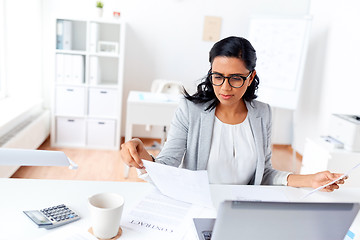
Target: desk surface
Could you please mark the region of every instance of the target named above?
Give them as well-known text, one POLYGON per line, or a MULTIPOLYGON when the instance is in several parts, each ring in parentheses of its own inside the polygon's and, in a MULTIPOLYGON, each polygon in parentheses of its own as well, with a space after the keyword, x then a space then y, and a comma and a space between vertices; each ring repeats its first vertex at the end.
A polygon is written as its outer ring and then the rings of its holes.
MULTIPOLYGON (((26 217, 22 211, 27 210, 41 209, 47 207, 63 203, 68 205, 76 210, 82 218, 78 221, 58 228, 74 227, 87 230, 90 225, 89 212, 87 206, 87 198, 92 195, 101 192, 113 192, 121 194, 125 197, 125 209, 129 209, 133 207, 136 201, 139 200, 151 190, 151 186, 147 183, 117 182, 85 181, 49 180, 9 179, 2 178, 0 182, 1 195, 0 200, 0 240, 11 239, 36 239, 50 233, 51 230, 40 229, 26 217)), ((274 186, 247 186, 225 185, 211 185, 210 187, 214 205, 217 207, 220 202, 228 198, 234 190, 262 188, 275 189, 286 195, 290 201, 299 201, 299 198, 309 191, 308 189, 300 189, 288 187, 274 186)), ((344 187, 332 193, 318 192, 308 197, 305 201, 332 202, 360 202, 360 188, 348 188, 344 187)), ((358 233, 355 239, 359 239, 360 231, 360 216, 358 215, 351 229, 354 232, 358 233)), ((136 233, 132 233, 125 230, 121 239, 136 239, 136 233)))

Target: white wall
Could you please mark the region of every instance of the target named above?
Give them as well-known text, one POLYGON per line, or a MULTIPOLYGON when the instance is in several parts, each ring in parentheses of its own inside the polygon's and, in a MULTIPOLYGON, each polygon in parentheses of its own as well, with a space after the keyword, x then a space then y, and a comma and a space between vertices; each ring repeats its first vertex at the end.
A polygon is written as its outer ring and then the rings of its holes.
POLYGON ((324 70, 325 74, 325 78, 329 79, 328 86, 328 94, 325 96, 331 113, 353 114, 360 115, 360 99, 359 95, 360 87, 360 79, 358 74, 360 63, 360 30, 359 26, 360 20, 360 2, 353 0, 344 0, 340 6, 336 0, 333 5, 334 13, 332 19, 332 23, 329 36, 329 42, 327 51, 328 55, 328 60, 324 70))
MULTIPOLYGON (((122 136, 124 132, 127 94, 131 90, 149 90, 152 80, 156 78, 164 78, 183 81, 186 88, 193 92, 198 79, 205 75, 209 66, 207 61, 208 52, 213 44, 201 40, 204 15, 219 16, 223 18, 221 37, 225 37, 229 35, 246 35, 250 14, 262 14, 301 15, 310 12, 313 16, 313 22, 298 109, 295 112, 295 148, 298 152, 303 153, 305 138, 326 135, 328 131, 328 120, 331 113, 360 114, 358 92, 360 88, 357 71, 359 64, 360 45, 359 28, 360 16, 356 11, 360 10, 359 3, 355 0, 343 0, 340 5, 336 0, 315 0, 311 1, 295 0, 283 0, 269 1, 265 0, 247 1, 227 0, 223 1, 209 0, 156 0, 150 1, 138 0, 106 1, 105 2, 105 16, 111 16, 111 11, 120 11, 122 16, 128 23, 128 28, 126 46, 122 136)), ((94 2, 83 0, 72 1, 68 0, 44 0, 44 63, 43 67, 45 89, 50 89, 51 70, 53 58, 54 36, 52 21, 55 17, 96 17, 94 2)), ((292 140, 292 111, 281 109, 274 109, 274 118, 273 143, 290 144, 292 140)), ((134 129, 134 134, 138 136, 150 136, 161 137, 153 133, 148 133, 141 127, 134 129)), ((49 91, 44 91, 49 101, 49 91)), ((16 3, 12 3, 14 11, 16 3)))
POLYGON ((5 3, 6 14, 5 12, 6 37, 5 41, 6 47, 6 77, 8 93, 10 97, 21 98, 25 101, 41 98, 42 94, 42 0, 33 0, 29 1, 25 0, 6 0, 5 3))
MULTIPOLYGON (((213 0, 124 0, 120 1, 108 0, 104 3, 104 17, 111 17, 112 11, 119 11, 128 24, 127 28, 124 85, 122 135, 124 135, 127 95, 130 90, 150 90, 152 80, 159 78, 181 81, 189 92, 194 92, 199 81, 207 72, 209 67, 208 58, 208 53, 214 42, 202 42, 203 24, 204 16, 209 15, 223 17, 221 38, 232 35, 243 36, 247 34, 250 15, 303 15, 308 13, 310 0, 275 0, 271 1, 263 0, 250 1, 246 0, 225 0, 221 1, 213 0)), ((52 25, 55 17, 68 17, 72 18, 97 17, 93 1, 79 0, 75 1, 69 0, 44 0, 44 45, 45 51, 44 72, 45 80, 50 81, 51 77, 50 64, 53 60, 54 34, 52 25)), ((287 121, 286 129, 281 122, 280 130, 276 132, 274 140, 287 143, 291 137, 288 130, 290 126, 287 121)), ((146 132, 142 126, 134 129, 134 136, 147 136, 160 137, 160 131, 146 132)), ((285 119, 289 118, 288 113, 285 119)))
POLYGON ((305 141, 305 137, 318 137, 322 135, 328 135, 329 118, 332 113, 355 114, 360 115, 359 95, 360 87, 360 81, 357 72, 360 65, 360 48, 359 44, 360 40, 360 32, 358 24, 360 21, 360 16, 358 12, 360 8, 360 3, 355 0, 347 0, 340 2, 333 0, 317 0, 312 2, 310 13, 314 16, 311 36, 305 70, 301 95, 298 108, 295 113, 295 148, 298 152, 303 153, 305 141))

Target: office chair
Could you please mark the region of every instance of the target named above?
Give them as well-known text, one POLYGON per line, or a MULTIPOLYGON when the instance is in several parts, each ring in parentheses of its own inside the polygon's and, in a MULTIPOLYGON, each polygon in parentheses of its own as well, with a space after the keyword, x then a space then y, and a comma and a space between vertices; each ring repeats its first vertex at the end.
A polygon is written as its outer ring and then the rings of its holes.
POLYGON ((174 81, 159 79, 157 79, 153 81, 151 88, 151 92, 156 93, 179 94, 181 94, 183 89, 182 83, 179 81, 174 81))
MULTIPOLYGON (((156 93, 177 94, 175 95, 181 94, 183 90, 183 86, 181 82, 179 81, 173 81, 161 79, 155 79, 152 83, 151 88, 151 92, 156 93)), ((165 125, 163 128, 163 133, 160 145, 158 142, 154 141, 153 145, 151 147, 147 147, 147 149, 156 150, 161 150, 163 146, 165 143, 167 135, 167 130, 165 125)), ((151 125, 146 125, 146 130, 150 132, 151 126, 151 125)))

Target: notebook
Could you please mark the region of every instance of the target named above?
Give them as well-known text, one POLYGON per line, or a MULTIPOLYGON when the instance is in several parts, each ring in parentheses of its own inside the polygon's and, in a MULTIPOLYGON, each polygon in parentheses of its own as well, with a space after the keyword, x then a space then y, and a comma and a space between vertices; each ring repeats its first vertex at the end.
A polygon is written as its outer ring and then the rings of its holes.
POLYGON ((301 240, 344 240, 347 233, 360 208, 360 203, 330 203, 308 202, 264 202, 258 201, 254 202, 250 201, 225 201, 220 204, 216 220, 212 219, 194 219, 194 223, 198 234, 199 240, 208 240, 211 236, 211 240, 226 240, 257 239, 278 240, 282 239, 301 240))

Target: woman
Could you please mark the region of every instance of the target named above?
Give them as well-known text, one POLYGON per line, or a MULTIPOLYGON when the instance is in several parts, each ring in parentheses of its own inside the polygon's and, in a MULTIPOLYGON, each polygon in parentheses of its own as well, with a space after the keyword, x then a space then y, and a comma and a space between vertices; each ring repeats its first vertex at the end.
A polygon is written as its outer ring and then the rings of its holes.
MULTIPOLYGON (((298 175, 273 169, 271 163, 271 109, 269 105, 255 100, 259 81, 255 68, 256 64, 256 53, 250 42, 243 38, 237 37, 228 37, 216 43, 211 50, 209 59, 211 67, 205 80, 198 85, 196 93, 191 96, 185 90, 185 98, 181 100, 170 128, 167 141, 155 160, 145 149, 140 139, 133 139, 121 145, 121 158, 127 165, 142 169, 143 164, 141 159, 153 161, 177 167, 181 165, 185 168, 192 170, 208 170, 209 183, 226 184, 249 184, 286 185, 296 187, 311 187, 316 188, 337 178, 341 175, 326 171, 308 175, 298 175)), ((322 190, 329 192, 339 188, 338 184, 342 184, 345 180, 340 180, 322 190)))

